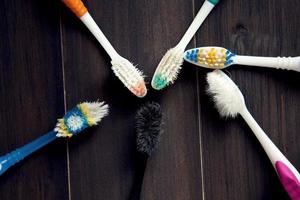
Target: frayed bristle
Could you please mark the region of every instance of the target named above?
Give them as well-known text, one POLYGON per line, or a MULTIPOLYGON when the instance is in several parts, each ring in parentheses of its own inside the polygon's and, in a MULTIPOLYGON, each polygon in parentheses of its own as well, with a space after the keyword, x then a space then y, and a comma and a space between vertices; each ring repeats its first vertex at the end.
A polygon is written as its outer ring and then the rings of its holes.
POLYGON ((102 119, 104 117, 108 115, 108 105, 104 104, 104 102, 85 102, 79 104, 74 108, 65 114, 65 115, 62 119, 58 119, 58 121, 54 130, 55 131, 57 132, 57 137, 70 137, 74 135, 76 135, 85 129, 89 127, 97 125, 102 119))
POLYGON ((238 113, 239 113, 245 108, 245 103, 244 98, 241 92, 235 83, 223 72, 219 70, 216 70, 208 74, 207 77, 208 86, 207 93, 212 96, 215 104, 221 116, 226 117, 236 117, 238 113))
POLYGON ((88 120, 90 120, 89 124, 90 123, 92 125, 97 125, 102 119, 104 117, 108 115, 109 107, 105 102, 84 102, 84 103, 77 105, 81 107, 82 111, 85 111, 84 109, 85 109, 84 107, 86 107, 86 113, 84 114, 86 115, 88 120))
POLYGON ((189 62, 203 67, 217 69, 222 69, 229 66, 229 65, 233 64, 233 58, 235 55, 228 50, 224 48, 220 47, 203 47, 199 48, 193 49, 185 51, 184 59, 189 62))
POLYGON ((160 90, 171 84, 173 84, 175 80, 176 80, 179 73, 180 72, 183 61, 183 50, 175 47, 167 51, 167 52, 162 59, 159 64, 154 74, 151 84, 154 89, 159 90, 160 90))
POLYGON ((162 113, 160 105, 157 103, 151 102, 144 105, 138 110, 135 118, 136 120, 136 134, 137 150, 142 153, 147 155, 150 156, 158 144, 159 143, 162 132, 163 132, 162 127, 163 122, 162 117, 162 113))
POLYGON ((111 62, 112 66, 112 69, 115 74, 122 82, 132 93, 138 97, 144 97, 147 93, 147 89, 144 81, 144 77, 141 71, 136 68, 133 64, 128 61, 127 59, 120 57, 120 58, 112 60, 111 62))

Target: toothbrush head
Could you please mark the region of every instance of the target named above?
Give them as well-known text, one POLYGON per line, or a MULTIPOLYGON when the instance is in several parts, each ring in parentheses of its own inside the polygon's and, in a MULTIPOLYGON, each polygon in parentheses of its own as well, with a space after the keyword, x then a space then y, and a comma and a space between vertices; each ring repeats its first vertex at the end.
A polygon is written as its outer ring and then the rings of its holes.
POLYGON ((183 62, 183 50, 175 47, 167 51, 167 52, 162 59, 159 64, 153 76, 151 84, 154 89, 159 90, 160 90, 171 84, 173 84, 177 77, 181 69, 181 66, 183 62))
POLYGON ((78 104, 75 108, 74 108, 67 112, 63 118, 59 119, 54 130, 58 134, 55 136, 60 137, 71 137, 74 135, 76 135, 85 129, 89 127, 97 125, 101 120, 104 117, 108 115, 108 105, 103 102, 86 102, 78 104))
POLYGON ((233 64, 233 59, 236 55, 224 48, 220 47, 199 47, 201 48, 196 48, 185 51, 184 55, 184 59, 188 62, 202 67, 214 69, 223 69, 233 64))
POLYGON ((138 110, 135 118, 136 120, 136 136, 137 150, 140 152, 149 156, 151 155, 153 151, 157 146, 160 140, 161 135, 163 131, 162 128, 163 122, 162 117, 162 113, 160 105, 157 103, 151 102, 144 105, 138 110))
POLYGON ((216 5, 219 1, 220 0, 207 0, 214 5, 216 5))
POLYGON ((138 97, 144 97, 147 93, 147 89, 144 80, 144 78, 141 71, 139 70, 131 63, 126 59, 122 57, 117 58, 111 61, 112 67, 112 69, 115 74, 122 82, 132 93, 138 97))
POLYGON ((207 78, 208 85, 207 92, 210 96, 211 95, 215 104, 217 109, 222 117, 236 117, 242 110, 246 108, 244 99, 243 95, 237 86, 225 73, 220 70, 215 70, 215 71, 208 73, 207 78))

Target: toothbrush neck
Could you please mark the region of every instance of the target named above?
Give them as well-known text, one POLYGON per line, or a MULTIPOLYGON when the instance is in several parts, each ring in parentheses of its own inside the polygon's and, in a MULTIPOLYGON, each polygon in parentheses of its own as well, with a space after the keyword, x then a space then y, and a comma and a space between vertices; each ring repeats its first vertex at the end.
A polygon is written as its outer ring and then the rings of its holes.
POLYGON ((285 158, 284 156, 279 150, 276 146, 266 134, 263 130, 258 124, 252 116, 246 107, 245 107, 241 113, 240 111, 240 114, 244 119, 253 132, 256 137, 259 141, 270 159, 273 165, 276 164, 274 163, 278 160, 278 156, 279 154, 281 158, 285 158))
POLYGON ((193 21, 190 25, 188 29, 178 44, 177 47, 181 47, 181 48, 185 49, 188 44, 194 36, 197 31, 204 21, 214 7, 214 4, 206 0, 203 4, 199 11, 195 17, 193 21))
POLYGON ((108 53, 112 60, 120 56, 111 44, 99 27, 89 13, 88 12, 81 17, 80 16, 81 21, 85 24, 90 31, 95 37, 105 50, 108 53))

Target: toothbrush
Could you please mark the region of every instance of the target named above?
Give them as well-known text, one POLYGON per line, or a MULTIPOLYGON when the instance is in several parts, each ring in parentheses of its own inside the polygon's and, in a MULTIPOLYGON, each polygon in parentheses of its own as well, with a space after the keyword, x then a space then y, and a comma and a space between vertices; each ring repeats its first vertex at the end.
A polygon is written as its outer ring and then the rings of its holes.
POLYGON ((141 107, 137 112, 135 117, 136 123, 136 147, 137 151, 136 160, 137 160, 136 165, 136 169, 137 169, 133 186, 131 190, 129 200, 141 200, 140 195, 143 183, 144 174, 146 169, 148 158, 152 155, 153 151, 157 148, 161 136, 163 132, 162 125, 163 127, 163 121, 162 116, 163 116, 160 105, 154 102, 148 102, 141 107))
POLYGON ((96 23, 81 0, 62 0, 75 14, 86 26, 89 29, 111 58, 112 69, 115 74, 122 82, 132 93, 138 97, 143 97, 146 95, 147 91, 144 80, 144 77, 141 71, 136 68, 133 64, 123 57, 119 55, 110 43, 96 23))
POLYGON ((184 51, 188 44, 202 24, 214 7, 220 0, 205 0, 201 8, 186 32, 180 41, 177 45, 166 52, 155 71, 151 84, 154 89, 160 90, 171 84, 173 84, 177 77, 181 69, 181 66, 183 62, 183 55, 184 51))
POLYGON ((184 59, 189 62, 198 66, 213 69, 223 69, 235 64, 253 66, 274 68, 279 69, 293 70, 299 72, 300 72, 300 56, 296 57, 269 57, 247 56, 237 55, 226 49, 222 47, 200 47, 185 51, 184 55, 184 59))
POLYGON ((80 133, 85 129, 89 127, 97 125, 101 120, 104 117, 108 114, 108 105, 105 105, 104 102, 92 102, 90 103, 87 102, 79 104, 74 108, 66 113, 62 119, 58 119, 56 126, 53 130, 30 143, 5 155, 0 157, 0 176, 5 172, 11 167, 17 163, 41 148, 50 143, 59 137, 67 137, 69 138, 80 133))
POLYGON ((252 130, 255 135, 261 144, 273 165, 282 184, 292 200, 300 200, 300 177, 299 173, 296 169, 287 159, 274 144, 265 133, 255 120, 247 109, 243 95, 237 86, 226 74, 219 70, 215 70, 207 75, 208 89, 208 93, 212 96, 218 110, 221 116, 226 117, 235 117, 239 114, 241 115, 252 130))

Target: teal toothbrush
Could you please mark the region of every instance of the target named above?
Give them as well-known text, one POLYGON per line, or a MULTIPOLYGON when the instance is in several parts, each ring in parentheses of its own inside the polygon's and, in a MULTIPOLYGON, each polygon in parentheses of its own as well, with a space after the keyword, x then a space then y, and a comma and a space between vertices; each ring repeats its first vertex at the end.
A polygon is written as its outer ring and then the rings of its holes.
POLYGON ((154 89, 159 90, 163 89, 169 85, 174 83, 181 69, 181 66, 183 62, 183 58, 184 52, 188 44, 202 24, 214 7, 220 0, 205 0, 201 8, 186 32, 180 41, 177 45, 166 52, 155 71, 151 84, 154 89))
POLYGON ((5 155, 0 158, 0 176, 11 167, 28 156, 46 145, 50 143, 59 137, 67 137, 69 138, 80 133, 85 129, 89 127, 97 125, 101 120, 104 116, 108 115, 108 105, 104 104, 104 102, 87 102, 79 104, 74 108, 67 112, 63 118, 59 119, 54 130, 44 135, 30 143, 5 155))

